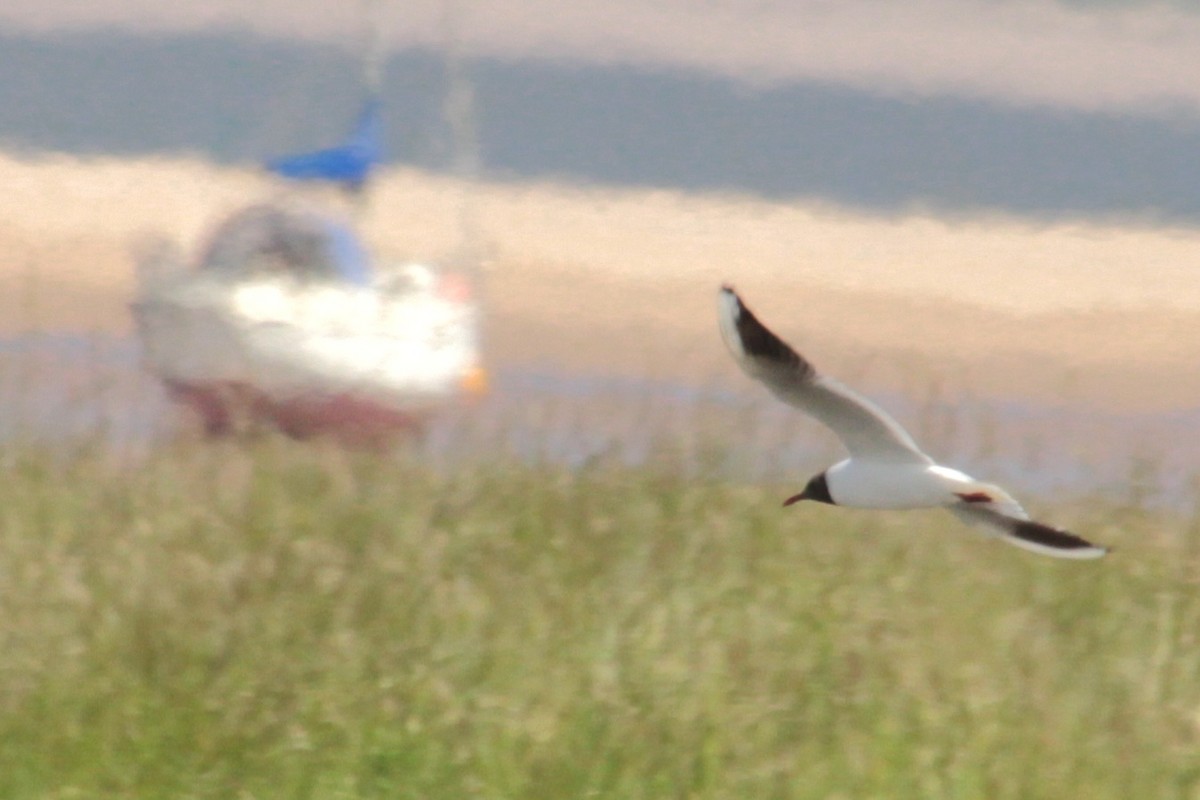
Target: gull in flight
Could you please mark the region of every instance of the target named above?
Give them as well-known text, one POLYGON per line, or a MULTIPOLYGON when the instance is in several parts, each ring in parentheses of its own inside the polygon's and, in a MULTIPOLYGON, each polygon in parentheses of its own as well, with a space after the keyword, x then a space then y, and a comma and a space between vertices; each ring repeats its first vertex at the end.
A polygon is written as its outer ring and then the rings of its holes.
POLYGON ((803 491, 785 500, 785 506, 804 500, 861 508, 898 509, 945 507, 968 524, 982 528, 1016 546, 1038 553, 1063 558, 1090 559, 1104 556, 1109 551, 1063 530, 1032 521, 1017 501, 997 485, 980 482, 959 471, 939 465, 920 450, 908 432, 878 406, 837 381, 818 372, 813 365, 762 324, 746 306, 732 287, 725 285, 719 292, 719 318, 722 337, 740 367, 751 377, 763 383, 776 397, 810 414, 835 432, 849 452, 849 457, 810 479, 803 491))

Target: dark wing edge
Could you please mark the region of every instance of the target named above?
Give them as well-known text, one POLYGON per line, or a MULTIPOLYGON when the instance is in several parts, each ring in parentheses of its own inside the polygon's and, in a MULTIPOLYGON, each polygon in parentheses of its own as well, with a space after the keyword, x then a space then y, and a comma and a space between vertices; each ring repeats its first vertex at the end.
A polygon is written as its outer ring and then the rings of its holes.
POLYGON ((969 524, 985 526, 994 530, 1008 543, 1029 551, 1054 557, 1083 560, 1103 557, 1109 553, 1109 548, 1096 545, 1077 535, 1061 529, 1033 521, 1013 518, 987 507, 965 503, 961 503, 950 507, 951 511, 969 524))
POLYGON ((721 315, 722 331, 728 345, 736 354, 745 358, 764 361, 774 368, 785 368, 793 371, 795 380, 800 381, 811 380, 818 375, 813 365, 759 321, 728 283, 721 287, 722 301, 732 305, 732 313, 721 315), (729 324, 733 324, 733 330, 728 329, 729 324))
POLYGON ((735 359, 746 373, 763 384, 781 400, 800 408, 832 429, 852 454, 902 461, 916 460, 933 463, 919 448, 905 429, 878 406, 832 378, 819 374, 813 365, 758 320, 731 286, 727 284, 721 287, 719 320, 722 336, 735 359))

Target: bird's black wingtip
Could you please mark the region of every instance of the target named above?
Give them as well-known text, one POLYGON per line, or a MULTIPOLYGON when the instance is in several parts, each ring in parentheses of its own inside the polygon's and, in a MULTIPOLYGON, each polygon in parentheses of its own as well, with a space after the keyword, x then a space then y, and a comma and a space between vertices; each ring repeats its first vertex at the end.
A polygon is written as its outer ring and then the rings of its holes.
POLYGON ((1111 553, 1111 548, 1094 544, 1086 539, 1064 530, 1032 521, 1015 521, 1010 530, 1011 535, 1028 543, 1045 548, 1055 554, 1066 557, 1097 558, 1103 557, 1111 553))
POLYGON ((730 284, 726 283, 721 286, 720 298, 725 306, 729 325, 728 332, 731 342, 736 339, 735 349, 747 356, 778 364, 800 366, 806 371, 811 371, 811 367, 787 344, 760 322, 756 316, 745 304, 730 284))

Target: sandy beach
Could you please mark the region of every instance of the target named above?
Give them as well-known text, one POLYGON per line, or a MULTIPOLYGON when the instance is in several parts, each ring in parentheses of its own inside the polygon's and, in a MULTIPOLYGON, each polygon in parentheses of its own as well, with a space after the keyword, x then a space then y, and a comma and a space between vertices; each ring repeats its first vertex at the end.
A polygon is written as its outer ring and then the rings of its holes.
MULTIPOLYGON (((726 380, 734 374, 715 332, 713 295, 721 281, 734 282, 756 310, 828 372, 880 389, 975 393, 1120 410, 1157 411, 1200 406, 1200 371, 1193 369, 1200 325, 1200 281, 1195 277, 1200 231, 1138 224, 1083 222, 1042 226, 1016 219, 941 219, 925 216, 876 217, 810 204, 782 204, 738 196, 489 181, 470 186, 442 176, 395 168, 384 173, 365 212, 362 229, 379 254, 443 261, 468 251, 485 264, 489 315, 487 349, 493 364, 540 364, 586 373, 647 375, 697 382, 726 380)), ((149 236, 165 236, 190 253, 225 213, 278 191, 265 177, 250 171, 215 167, 197 159, 111 160, 1 156, 0 175, 7 189, 0 203, 0 330, 131 331, 128 309, 134 283, 131 249, 149 236)))

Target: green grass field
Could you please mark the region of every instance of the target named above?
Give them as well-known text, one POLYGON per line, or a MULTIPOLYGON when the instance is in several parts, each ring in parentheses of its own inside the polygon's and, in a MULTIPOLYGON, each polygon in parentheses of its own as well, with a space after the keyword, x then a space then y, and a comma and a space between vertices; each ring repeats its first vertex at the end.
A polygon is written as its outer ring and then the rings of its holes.
POLYGON ((814 506, 778 507, 787 488, 675 479, 667 469, 598 466, 576 473, 516 465, 479 465, 444 475, 403 456, 380 457, 268 440, 252 448, 180 446, 129 467, 102 456, 7 456, 0 496, 0 798, 954 798, 1187 798, 1200 796, 1200 538, 1196 521, 1119 507, 1053 509, 1049 517, 1119 549, 1105 561, 1076 563, 1041 558, 977 536, 941 513, 859 513, 814 506))

